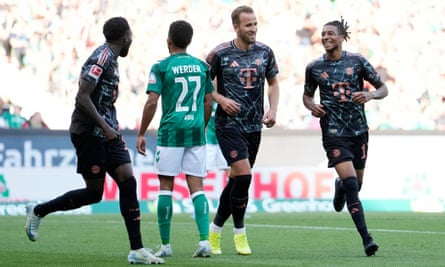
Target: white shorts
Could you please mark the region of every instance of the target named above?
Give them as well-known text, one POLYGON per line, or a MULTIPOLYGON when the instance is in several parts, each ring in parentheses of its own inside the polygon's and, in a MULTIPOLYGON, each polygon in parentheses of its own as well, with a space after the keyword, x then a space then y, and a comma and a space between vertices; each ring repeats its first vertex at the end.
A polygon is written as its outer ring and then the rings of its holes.
POLYGON ((206 147, 207 158, 206 169, 209 170, 224 170, 229 169, 229 167, 223 155, 219 145, 217 144, 207 144, 206 147))
POLYGON ((200 177, 205 177, 207 173, 206 170, 206 146, 182 147, 169 147, 157 146, 155 156, 154 169, 157 174, 168 176, 178 176, 181 172, 185 174, 200 177))

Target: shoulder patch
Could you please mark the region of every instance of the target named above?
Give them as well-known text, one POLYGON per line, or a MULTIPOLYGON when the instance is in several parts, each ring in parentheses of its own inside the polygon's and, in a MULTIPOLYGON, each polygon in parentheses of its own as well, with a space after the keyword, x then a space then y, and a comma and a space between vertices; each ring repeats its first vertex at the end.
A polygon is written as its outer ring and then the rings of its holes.
POLYGON ((149 79, 148 83, 151 84, 156 84, 156 77, 154 73, 152 71, 149 75, 149 79))
POLYGON ((101 75, 103 72, 103 68, 97 65, 92 65, 88 73, 88 77, 89 76, 95 79, 96 80, 98 80, 101 75))

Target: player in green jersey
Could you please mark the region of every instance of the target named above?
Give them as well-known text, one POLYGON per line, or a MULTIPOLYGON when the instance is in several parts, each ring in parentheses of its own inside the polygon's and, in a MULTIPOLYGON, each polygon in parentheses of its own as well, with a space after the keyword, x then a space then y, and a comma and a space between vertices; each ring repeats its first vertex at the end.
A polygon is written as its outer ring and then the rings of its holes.
POLYGON ((151 122, 156 111, 159 98, 162 96, 162 115, 159 128, 155 160, 154 166, 160 180, 160 188, 157 209, 158 223, 162 245, 155 255, 162 257, 172 256, 172 251, 170 243, 170 233, 173 208, 172 199, 174 184, 174 177, 182 173, 186 174, 186 179, 194 207, 195 218, 199 233, 200 241, 193 257, 209 257, 211 253, 208 237, 209 233, 209 209, 208 202, 203 189, 203 179, 206 175, 205 127, 211 115, 213 86, 210 77, 209 71, 206 63, 188 54, 186 50, 191 41, 193 34, 193 28, 188 22, 181 20, 172 23, 169 29, 167 43, 170 56, 153 65, 149 77, 147 89, 148 98, 144 106, 140 128, 137 137, 137 151, 145 156, 146 142, 144 135, 148 126, 151 122))
POLYGON ((206 167, 207 171, 215 171, 224 170, 228 177, 229 170, 229 166, 223 155, 216 136, 215 127, 215 112, 218 105, 216 101, 213 101, 212 107, 212 111, 211 116, 207 125, 206 132, 206 154, 207 152, 206 167))

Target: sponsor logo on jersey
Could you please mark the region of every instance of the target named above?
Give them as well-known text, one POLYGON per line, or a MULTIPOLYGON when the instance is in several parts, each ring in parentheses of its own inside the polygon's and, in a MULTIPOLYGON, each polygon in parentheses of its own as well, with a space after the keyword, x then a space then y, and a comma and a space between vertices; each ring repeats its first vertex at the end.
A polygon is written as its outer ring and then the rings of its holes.
POLYGON ((103 71, 103 70, 100 66, 96 65, 92 65, 92 66, 89 71, 88 74, 88 75, 96 80, 98 80, 101 75, 103 71))
POLYGON ((230 67, 233 67, 231 68, 235 67, 239 67, 239 66, 238 62, 234 60, 230 65, 230 67))
POLYGON ((325 72, 324 72, 322 73, 321 73, 320 77, 324 79, 326 79, 330 76, 325 72))

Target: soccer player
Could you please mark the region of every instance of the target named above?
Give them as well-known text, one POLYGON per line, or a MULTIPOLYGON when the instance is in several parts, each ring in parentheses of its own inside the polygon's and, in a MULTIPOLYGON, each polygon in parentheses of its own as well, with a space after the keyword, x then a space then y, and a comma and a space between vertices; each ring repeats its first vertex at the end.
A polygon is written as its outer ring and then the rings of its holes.
POLYGON ((328 167, 334 167, 341 180, 336 180, 335 187, 334 205, 337 212, 342 209, 346 200, 348 210, 359 233, 367 256, 374 255, 378 249, 378 245, 373 240, 368 232, 362 205, 358 195, 363 179, 368 147, 368 127, 363 104, 373 99, 381 99, 387 96, 389 90, 373 67, 364 57, 359 54, 343 51, 342 43, 350 38, 347 24, 342 17, 341 21, 336 20, 326 23, 323 27, 321 35, 322 44, 326 53, 306 66, 303 99, 304 106, 310 110, 312 115, 319 118, 322 132, 322 141, 328 160, 328 167), (317 105, 314 101, 314 95, 318 86, 321 101, 317 105), (375 90, 368 90, 365 86, 365 80, 374 86, 375 90))
POLYGON ((132 32, 126 19, 122 17, 113 17, 106 21, 103 27, 103 32, 106 42, 95 49, 83 65, 81 69, 78 92, 69 130, 71 139, 78 157, 77 172, 81 174, 86 184, 86 188, 70 191, 50 201, 37 205, 31 204, 26 207, 27 217, 25 228, 28 238, 32 241, 37 241, 39 225, 42 218, 53 212, 70 210, 101 201, 103 194, 106 172, 112 177, 119 187, 119 194, 120 210, 124 220, 131 248, 128 257, 130 263, 156 264, 165 262, 160 258, 156 257, 143 247, 140 229, 140 214, 139 203, 137 198, 136 183, 127 147, 120 133, 114 104, 118 95, 119 81, 118 58, 127 56, 132 40, 132 32))
POLYGON ((197 250, 193 253, 193 257, 209 257, 211 253, 208 239, 209 231, 209 208, 207 199, 203 189, 203 180, 206 175, 206 161, 205 128, 211 114, 212 96, 213 87, 208 68, 206 63, 187 53, 187 48, 193 37, 193 28, 187 21, 179 20, 170 24, 168 33, 167 44, 170 56, 158 62, 152 66, 147 87, 148 98, 144 106, 140 128, 137 137, 137 149, 140 154, 145 155, 146 143, 144 135, 148 126, 151 122, 157 108, 158 100, 162 95, 162 115, 158 132, 155 166, 160 182, 160 188, 157 208, 158 224, 162 244, 155 255, 161 257, 173 256, 170 241, 170 232, 173 208, 172 197, 174 186, 174 178, 182 172, 186 175, 186 179, 194 207, 195 217, 200 239, 197 250))
POLYGON ((255 162, 260 143, 262 126, 272 127, 275 123, 279 94, 279 86, 277 77, 278 69, 274 54, 271 48, 264 44, 256 41, 257 21, 253 8, 246 6, 240 6, 233 10, 231 16, 236 39, 220 44, 210 52, 206 59, 209 65, 212 79, 216 79, 217 89, 213 94, 213 98, 218 104, 215 116, 216 133, 218 141, 224 156, 230 167, 230 179, 221 193, 216 215, 211 224, 209 238, 213 254, 222 254, 220 243, 223 225, 231 215, 234 223, 234 241, 237 252, 242 255, 251 255, 251 250, 247 239, 244 219, 249 197, 249 189, 252 177, 252 168, 255 162), (269 109, 264 113, 264 87, 267 80, 268 85, 269 109))

